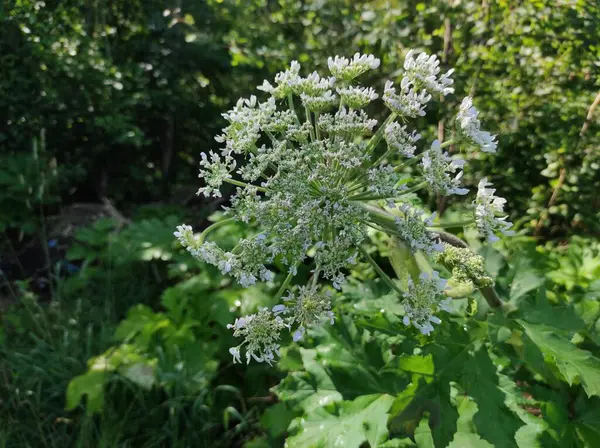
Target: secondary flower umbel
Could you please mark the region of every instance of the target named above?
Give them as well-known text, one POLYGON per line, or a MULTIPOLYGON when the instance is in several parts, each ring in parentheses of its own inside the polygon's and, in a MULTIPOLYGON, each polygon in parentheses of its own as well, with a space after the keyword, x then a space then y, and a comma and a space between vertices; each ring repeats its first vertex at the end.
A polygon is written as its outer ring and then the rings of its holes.
MULTIPOLYGON (((356 54, 350 59, 336 56, 327 60, 331 77, 314 72, 303 78, 300 63, 293 61, 289 69, 276 75, 274 85, 266 81, 258 88, 271 96, 263 103, 253 96, 239 100, 233 109, 224 115, 229 124, 216 139, 223 147, 219 153, 201 154, 200 178, 204 181, 198 193, 210 197, 220 196, 223 183, 233 184, 236 189, 225 212, 227 219, 217 222, 196 236, 187 225, 179 226, 175 235, 193 256, 216 266, 246 287, 260 281, 272 282, 275 277, 272 266, 276 263, 286 265, 286 278, 275 298, 283 303, 237 320, 232 326, 235 336, 244 338, 242 344, 230 350, 235 362, 241 360, 241 350, 245 348, 247 361, 253 359, 270 363, 278 356, 280 332, 288 329, 296 340, 301 338, 308 326, 335 319, 332 310, 333 290, 342 288, 348 268, 355 264, 360 252, 389 286, 399 292, 399 287, 376 264, 364 249, 368 229, 373 228, 403 240, 412 251, 432 255, 443 248, 436 234, 430 230, 436 215, 423 219, 423 212, 409 203, 406 195, 427 187, 439 195, 461 195, 467 192, 461 185, 463 162, 443 151, 443 145, 437 141, 419 155, 417 145, 420 135, 413 130, 408 119, 425 115, 428 103, 435 97, 452 93, 452 70, 442 74, 437 57, 411 52, 406 57, 403 77, 396 88, 390 80, 385 85, 382 99, 392 113, 380 124, 361 109, 380 97, 373 88, 357 85, 356 77, 379 66, 379 60, 373 56, 356 54), (212 230, 231 221, 240 221, 249 225, 252 235, 239 241, 233 249, 225 250, 205 238, 212 230), (314 267, 309 286, 291 286, 297 268, 308 259, 314 267), (402 156, 408 164, 421 160, 422 177, 407 182, 398 176, 405 167, 397 162, 402 156), (318 285, 321 280, 328 280, 333 288, 318 285)), ((428 334, 439 319, 432 314, 445 306, 440 287, 442 280, 435 275, 411 283, 408 291, 402 293, 406 309, 405 321, 428 334)), ((498 198, 490 201, 478 196, 478 226, 486 236, 503 227, 488 208, 498 211, 498 198)), ((479 129, 479 124, 472 120, 469 129, 479 129)), ((461 110, 458 121, 465 121, 465 112, 461 110)))

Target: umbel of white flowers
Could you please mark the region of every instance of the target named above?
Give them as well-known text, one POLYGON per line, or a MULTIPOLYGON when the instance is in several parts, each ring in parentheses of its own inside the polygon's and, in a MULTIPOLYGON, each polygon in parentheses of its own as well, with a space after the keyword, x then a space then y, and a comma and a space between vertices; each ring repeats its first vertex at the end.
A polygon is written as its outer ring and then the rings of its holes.
MULTIPOLYGON (((368 262, 404 303, 403 321, 427 335, 440 320, 434 314, 449 307, 443 293, 445 281, 435 272, 411 280, 406 291, 382 271, 364 248, 368 229, 374 229, 399 239, 412 251, 433 255, 444 248, 433 230, 435 215, 426 216, 406 200, 408 194, 427 187, 438 195, 464 195, 469 191, 461 186, 463 161, 443 150, 451 144, 476 144, 489 153, 496 151, 495 137, 482 130, 470 97, 463 100, 457 118, 457 132, 453 139, 444 143, 432 141, 429 148, 418 153, 417 144, 421 136, 410 128, 409 119, 426 114, 427 105, 435 96, 453 94, 452 70, 442 74, 437 57, 411 51, 406 56, 403 75, 397 87, 390 81, 385 83, 382 100, 391 112, 380 126, 361 109, 380 97, 373 88, 358 85, 356 78, 367 71, 378 68, 380 61, 372 55, 356 55, 349 59, 337 56, 328 60, 329 78, 314 72, 302 77, 300 64, 293 60, 289 69, 276 75, 274 85, 266 80, 259 88, 270 96, 262 103, 255 96, 239 100, 233 109, 223 115, 229 124, 216 139, 224 147, 219 153, 201 153, 200 174, 203 184, 198 193, 219 198, 223 183, 235 184, 237 189, 225 211, 227 218, 210 226, 197 236, 188 225, 180 225, 174 234, 193 256, 214 265, 246 287, 258 281, 273 281, 275 274, 268 268, 277 262, 287 266, 287 276, 276 295, 277 306, 238 319, 230 327, 243 342, 230 350, 235 362, 240 361, 243 348, 247 362, 253 359, 270 363, 279 355, 281 330, 291 330, 294 340, 301 339, 307 327, 326 320, 333 322, 332 289, 318 284, 327 279, 336 290, 345 282, 345 272, 360 256, 368 262), (241 239, 230 252, 205 239, 211 231, 232 221, 241 221, 256 230, 253 236, 241 239), (291 287, 298 266, 306 260, 310 251, 314 268, 310 286, 291 287), (407 167, 420 163, 421 176, 408 185, 398 177, 407 167), (243 158, 247 163, 237 166, 243 158)), ((474 215, 472 221, 486 238, 493 240, 498 232, 507 233, 510 224, 501 216, 504 200, 496 197, 484 178, 473 205, 474 215)))

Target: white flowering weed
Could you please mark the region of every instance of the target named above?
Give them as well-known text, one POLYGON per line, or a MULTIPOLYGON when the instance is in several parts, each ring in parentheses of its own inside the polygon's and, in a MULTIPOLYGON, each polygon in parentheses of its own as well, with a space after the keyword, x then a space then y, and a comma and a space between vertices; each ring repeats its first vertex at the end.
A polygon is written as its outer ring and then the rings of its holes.
MULTIPOLYGON (((347 271, 361 254, 397 293, 405 308, 404 322, 427 335, 440 320, 434 313, 451 308, 443 293, 445 282, 435 271, 410 281, 405 292, 379 268, 363 248, 370 227, 401 239, 411 251, 434 255, 445 248, 432 230, 435 215, 428 216, 402 199, 408 194, 427 187, 438 195, 464 195, 469 191, 461 186, 463 161, 452 156, 442 149, 450 143, 432 142, 427 150, 417 154, 420 135, 410 128, 409 119, 424 115, 433 96, 453 94, 452 70, 442 74, 437 57, 411 51, 406 56, 403 76, 397 88, 391 81, 386 82, 381 98, 390 111, 388 118, 380 125, 361 110, 380 97, 374 88, 357 85, 356 78, 367 71, 378 68, 380 60, 371 55, 356 55, 349 59, 337 56, 328 59, 330 77, 314 72, 303 78, 300 63, 293 61, 289 69, 276 75, 274 85, 266 81, 258 88, 271 96, 261 103, 255 96, 239 100, 232 110, 223 115, 229 124, 215 140, 224 145, 220 153, 201 154, 200 176, 204 184, 197 193, 220 198, 223 182, 238 186, 229 206, 225 208, 227 219, 214 224, 196 236, 188 225, 179 226, 175 235, 193 256, 214 265, 246 287, 258 281, 273 281, 274 273, 269 269, 276 261, 287 266, 287 277, 275 297, 283 303, 236 320, 230 327, 243 342, 229 351, 238 363, 244 348, 246 359, 270 363, 279 355, 280 331, 287 330, 299 341, 308 326, 334 320, 331 288, 319 286, 319 280, 328 280, 334 289, 341 289, 347 271), (229 253, 206 239, 208 232, 231 221, 242 221, 261 233, 241 240, 229 253), (299 266, 310 252, 315 266, 310 286, 290 287, 299 266), (423 177, 408 186, 397 175, 408 165, 419 162, 423 177), (390 161, 405 157, 407 162, 394 166, 390 161)), ((502 212, 503 199, 495 197, 483 178, 474 206, 476 224, 485 237, 492 240, 496 231, 506 233, 511 224, 496 215, 502 212)), ((457 120, 459 127, 454 143, 478 144, 483 151, 495 150, 494 137, 482 130, 470 98, 461 105, 457 120)))

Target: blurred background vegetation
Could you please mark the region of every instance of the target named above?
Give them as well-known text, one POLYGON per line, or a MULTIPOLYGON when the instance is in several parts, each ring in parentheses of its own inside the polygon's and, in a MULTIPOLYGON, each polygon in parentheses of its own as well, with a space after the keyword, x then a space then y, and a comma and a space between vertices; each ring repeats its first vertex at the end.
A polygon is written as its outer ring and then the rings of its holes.
MULTIPOLYGON (((486 175, 508 201, 508 211, 521 236, 504 248, 506 272, 527 271, 534 288, 545 283, 551 301, 600 300, 600 110, 594 111, 600 100, 600 5, 587 0, 434 0, 430 1, 282 0, 127 0, 9 0, 0 7, 0 310, 3 322, 0 332, 0 446, 278 446, 295 412, 277 407, 272 387, 302 362, 293 353, 277 368, 233 366, 227 351, 232 339, 225 326, 238 314, 269 302, 269 291, 259 288, 241 291, 208 267, 192 260, 175 242, 171 232, 183 221, 202 228, 223 203, 196 198, 198 153, 218 147, 213 138, 223 124, 222 112, 294 60, 325 69, 327 56, 371 52, 383 61, 371 84, 381 89, 385 79, 395 78, 409 47, 440 55, 444 65, 456 68, 456 92, 472 93, 486 129, 499 135, 498 155, 468 154, 467 185, 486 175)), ((442 138, 463 96, 457 95, 422 120, 427 139, 442 138)), ((453 204, 425 198, 432 209, 451 212, 453 204)), ((219 236, 225 244, 235 241, 240 232, 229 229, 219 236)))

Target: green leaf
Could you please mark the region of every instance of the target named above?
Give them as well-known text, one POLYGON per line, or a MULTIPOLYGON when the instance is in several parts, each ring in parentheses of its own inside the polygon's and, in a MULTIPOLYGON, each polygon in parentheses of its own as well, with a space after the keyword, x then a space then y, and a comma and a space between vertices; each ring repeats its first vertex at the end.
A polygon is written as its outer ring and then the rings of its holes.
POLYGON ((104 385, 110 373, 103 371, 91 371, 76 377, 71 380, 67 388, 66 397, 66 410, 72 410, 76 408, 83 396, 87 396, 87 401, 86 412, 91 415, 102 410, 104 403, 104 385))
POLYGON ((277 386, 273 390, 277 395, 281 401, 288 402, 294 408, 297 406, 306 412, 308 412, 320 406, 342 400, 342 396, 337 390, 327 372, 321 364, 315 360, 317 355, 316 350, 300 349, 303 364, 306 371, 294 372, 290 374, 277 386))
POLYGON ((154 372, 155 368, 155 363, 147 362, 139 362, 121 369, 120 368, 120 373, 124 376, 129 379, 136 384, 146 389, 150 389, 154 385, 155 381, 155 376, 154 372))
POLYGON ((457 421, 457 431, 452 441, 448 446, 448 448, 494 448, 491 444, 484 440, 477 434, 477 430, 473 421, 473 417, 478 413, 478 407, 476 403, 468 397, 458 397, 459 404, 458 407, 459 417, 457 421))
POLYGON ((333 407, 324 407, 318 408, 303 417, 299 426, 300 432, 287 440, 287 445, 299 448, 326 448, 336 446, 343 446, 349 448, 358 448, 367 441, 371 447, 375 447, 386 438, 388 431, 386 426, 388 409, 393 401, 393 396, 374 394, 359 397, 352 401, 344 401, 333 407))
POLYGON ((434 448, 434 441, 431 430, 428 423, 427 419, 422 419, 420 423, 416 429, 414 437, 418 447, 421 448, 434 448))
POLYGON ((596 395, 600 397, 600 359, 596 358, 588 351, 579 348, 571 342, 568 338, 561 334, 551 327, 545 325, 533 324, 522 320, 518 320, 525 330, 530 339, 537 345, 544 355, 550 357, 556 364, 561 373, 563 374, 567 382, 571 385, 577 381, 581 382, 588 396, 596 395))
POLYGON ((270 406, 264 413, 261 419, 261 423, 265 429, 266 429, 270 436, 275 438, 281 436, 288 428, 291 422, 298 414, 289 408, 289 406, 285 403, 278 403, 273 406, 270 406))
POLYGON ((587 410, 575 420, 575 424, 577 432, 582 439, 590 446, 595 446, 592 444, 600 442, 600 399, 594 399, 589 402, 587 410))
POLYGON ((510 301, 514 303, 530 292, 535 290, 542 285, 545 281, 544 275, 534 270, 526 263, 524 267, 519 264, 512 282, 509 293, 510 301))
POLYGON ((500 383, 496 368, 485 349, 480 348, 464 366, 462 373, 462 379, 461 384, 464 388, 466 393, 472 397, 478 406, 478 411, 474 416, 473 421, 477 428, 478 433, 495 447, 516 447, 515 434, 523 424, 522 422, 507 405, 508 398, 504 390, 500 387, 500 383))
POLYGON ((448 448, 494 448, 494 446, 482 439, 476 434, 470 433, 466 433, 459 432, 455 436, 448 448))

